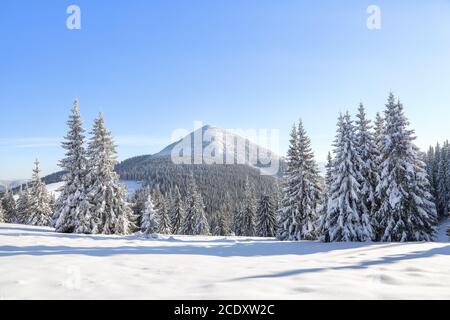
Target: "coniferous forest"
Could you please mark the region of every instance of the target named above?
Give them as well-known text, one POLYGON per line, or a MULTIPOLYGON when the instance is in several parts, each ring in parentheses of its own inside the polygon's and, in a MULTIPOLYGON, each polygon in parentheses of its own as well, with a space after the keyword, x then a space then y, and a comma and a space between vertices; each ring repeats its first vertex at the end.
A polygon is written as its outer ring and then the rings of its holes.
POLYGON ((274 237, 282 241, 318 240, 324 242, 400 242, 433 241, 438 221, 450 215, 450 149, 448 141, 431 148, 424 154, 415 144, 415 135, 406 115, 407 109, 391 92, 383 109, 371 122, 361 102, 354 116, 349 112, 338 115, 335 138, 327 160, 326 172, 321 173, 313 151, 314 147, 306 129, 308 125, 300 121, 293 125, 287 155, 283 160, 279 176, 262 176, 258 169, 247 165, 175 165, 166 157, 141 156, 119 163, 112 133, 107 129, 104 116, 100 113, 89 132, 86 132, 77 101, 75 101, 67 123, 67 133, 62 144, 65 154, 60 162, 61 172, 41 180, 39 164, 36 160, 31 181, 16 190, 7 189, 0 202, 0 222, 26 224, 37 226, 50 226, 62 233, 126 235, 137 232, 147 236, 165 234, 264 237, 274 237), (119 179, 143 181, 142 188, 129 196, 119 179), (44 181, 64 181, 58 199, 48 193, 44 181))

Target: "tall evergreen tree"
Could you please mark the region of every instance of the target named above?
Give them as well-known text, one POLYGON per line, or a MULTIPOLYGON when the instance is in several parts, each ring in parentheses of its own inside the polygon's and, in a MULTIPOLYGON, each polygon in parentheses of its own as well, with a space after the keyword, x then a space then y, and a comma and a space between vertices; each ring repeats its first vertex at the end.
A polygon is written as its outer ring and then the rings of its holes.
POLYGON ((281 240, 313 240, 317 238, 316 229, 320 206, 320 197, 321 191, 319 174, 317 165, 314 159, 314 154, 311 148, 311 142, 305 131, 301 120, 297 129, 295 125, 291 133, 291 137, 287 163, 287 173, 285 179, 285 195, 282 204, 280 226, 277 237, 281 240))
POLYGON ((413 144, 414 138, 414 131, 408 129, 409 122, 404 114, 403 106, 391 93, 386 106, 385 117, 385 126, 381 156, 381 182, 377 190, 381 197, 380 207, 377 214, 383 232, 379 240, 386 242, 427 241, 432 240, 436 222, 436 209, 430 191, 430 187, 425 166, 419 156, 418 148, 413 144))
POLYGON ((60 161, 60 166, 66 173, 63 178, 65 183, 58 200, 56 213, 53 217, 53 224, 57 232, 70 233, 89 233, 91 230, 87 223, 90 219, 89 215, 90 205, 87 200, 86 191, 86 152, 84 147, 85 141, 84 130, 82 127, 82 121, 77 100, 75 100, 71 114, 67 123, 69 130, 62 145, 66 152, 64 159, 60 161))
POLYGON ((5 223, 4 214, 3 206, 2 205, 2 201, 0 201, 0 223, 5 223))
POLYGON ((379 180, 378 173, 378 168, 377 164, 378 152, 371 129, 370 120, 367 119, 364 106, 361 102, 358 111, 356 125, 356 133, 357 151, 359 154, 359 160, 362 160, 358 165, 358 169, 362 178, 359 182, 362 199, 361 200, 361 224, 366 233, 363 240, 370 240, 374 239, 374 233, 372 226, 374 219, 374 215, 377 209, 379 201, 377 201, 376 192, 376 188, 379 180))
POLYGON ((178 187, 176 186, 175 188, 174 201, 172 205, 170 214, 171 220, 172 229, 172 233, 176 235, 180 234, 182 227, 184 216, 183 200, 182 200, 180 192, 178 187))
POLYGON ((52 214, 52 210, 50 204, 50 200, 45 184, 41 180, 40 175, 40 171, 39 162, 40 161, 36 160, 32 178, 31 187, 28 204, 30 205, 28 209, 29 215, 28 224, 35 226, 49 226, 52 214))
POLYGON ((435 160, 436 162, 436 176, 435 181, 437 210, 439 217, 443 217, 447 216, 450 212, 450 150, 450 146, 447 140, 443 145, 440 154, 439 158, 435 160))
POLYGON ((224 203, 222 206, 217 218, 217 224, 215 228, 214 229, 214 235, 219 236, 228 236, 232 234, 230 216, 231 218, 231 209, 227 203, 224 203))
POLYGON ((256 205, 257 205, 255 197, 255 193, 254 188, 247 176, 244 188, 244 199, 242 209, 243 209, 242 214, 242 235, 251 237, 255 236, 256 230, 256 205))
POLYGON ((13 224, 18 222, 16 208, 16 201, 15 201, 13 193, 11 189, 7 189, 3 197, 2 202, 4 213, 4 219, 6 223, 10 223, 13 224))
POLYGON ((209 235, 209 224, 204 210, 204 206, 201 194, 199 192, 193 175, 190 176, 189 192, 189 196, 184 219, 182 227, 182 234, 187 235, 209 235))
POLYGON ((111 234, 128 234, 133 230, 132 219, 132 211, 126 199, 126 191, 124 186, 119 183, 119 178, 118 174, 114 172, 114 168, 117 163, 116 156, 116 150, 111 133, 106 129, 104 119, 102 114, 95 120, 92 132, 92 137, 89 143, 88 152, 89 160, 88 164, 89 172, 88 179, 90 186, 88 193, 91 214, 89 215, 90 221, 86 221, 88 232, 94 233, 111 234))
POLYGON ((154 207, 153 200, 152 202, 152 198, 149 194, 146 202, 144 211, 142 215, 141 224, 141 231, 146 235, 150 235, 155 234, 157 233, 159 228, 158 215, 154 207))
POLYGON ((331 242, 347 242, 364 241, 368 240, 368 233, 362 226, 360 213, 362 212, 361 197, 361 188, 359 182, 363 179, 359 171, 358 166, 361 162, 357 147, 357 143, 354 126, 348 113, 344 116, 340 115, 339 119, 336 139, 334 144, 335 148, 332 175, 332 182, 330 188, 330 199, 328 204, 327 213, 325 220, 322 238, 331 242))
POLYGON ((243 221, 243 215, 244 217, 243 209, 241 204, 238 204, 235 209, 233 213, 233 226, 234 232, 236 236, 244 236, 243 221))
POLYGON ((170 209, 169 201, 169 197, 164 197, 157 211, 158 215, 159 224, 158 233, 167 235, 172 234, 172 226, 171 222, 169 209, 170 209))
POLYGON ((325 174, 324 185, 324 189, 322 195, 321 203, 320 214, 317 224, 317 232, 319 239, 323 242, 328 242, 330 241, 328 232, 326 230, 326 220, 328 208, 328 204, 331 198, 330 192, 333 181, 333 177, 332 173, 333 167, 333 161, 332 156, 330 151, 327 156, 327 162, 325 166, 326 171, 325 174))
POLYGON ((30 191, 27 184, 24 190, 21 186, 21 188, 17 202, 17 210, 18 222, 22 224, 27 224, 29 220, 30 216, 30 209, 29 211, 30 204, 29 197, 30 191))
POLYGON ((266 195, 262 196, 258 204, 257 212, 257 216, 256 235, 260 237, 275 237, 277 229, 277 224, 275 210, 275 206, 270 196, 266 195))

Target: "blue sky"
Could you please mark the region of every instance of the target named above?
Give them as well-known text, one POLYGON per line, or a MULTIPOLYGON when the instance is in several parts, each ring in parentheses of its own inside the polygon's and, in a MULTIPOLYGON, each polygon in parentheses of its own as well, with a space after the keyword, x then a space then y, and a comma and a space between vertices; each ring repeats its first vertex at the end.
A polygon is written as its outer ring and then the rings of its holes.
POLYGON ((375 1, 225 0, 151 0, 104 0, 40 1, 2 0, 0 11, 0 179, 28 178, 35 158, 40 158, 45 174, 58 170, 57 163, 63 152, 58 145, 66 130, 65 123, 73 98, 78 97, 87 128, 99 111, 104 112, 107 124, 118 140, 120 159, 159 151, 170 139, 172 131, 177 128, 192 129, 195 119, 224 128, 275 128, 281 130, 281 151, 286 151, 291 124, 301 117, 310 135, 319 161, 323 161, 334 137, 337 113, 348 109, 354 113, 359 102, 364 101, 371 117, 382 109, 390 89, 400 96, 418 136, 418 145, 423 148, 436 141, 450 138, 449 122, 450 70, 450 2, 442 0, 375 1), (367 8, 371 3, 381 7, 382 29, 372 32, 366 28, 367 8), (82 10, 82 30, 66 29, 66 7, 77 4, 82 10))

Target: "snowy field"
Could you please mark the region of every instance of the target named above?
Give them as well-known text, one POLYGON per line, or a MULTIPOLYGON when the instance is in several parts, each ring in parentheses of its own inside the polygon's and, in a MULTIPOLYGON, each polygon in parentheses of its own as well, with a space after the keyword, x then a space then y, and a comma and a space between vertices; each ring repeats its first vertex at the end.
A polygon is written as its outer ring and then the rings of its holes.
POLYGON ((439 242, 433 243, 399 244, 326 244, 311 242, 294 243, 274 241, 270 239, 258 239, 211 237, 162 237, 152 240, 137 237, 91 236, 56 234, 51 229, 16 225, 0 224, 0 299, 7 299, 342 299, 450 299, 450 244, 441 227, 439 242))

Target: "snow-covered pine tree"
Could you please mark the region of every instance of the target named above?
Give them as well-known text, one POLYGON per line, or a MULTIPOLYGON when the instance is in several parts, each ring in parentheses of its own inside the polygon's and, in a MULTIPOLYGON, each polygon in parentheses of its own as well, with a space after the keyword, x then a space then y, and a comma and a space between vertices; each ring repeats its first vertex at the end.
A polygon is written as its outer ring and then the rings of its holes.
POLYGON ((418 148, 413 144, 414 138, 414 131, 408 129, 409 122, 404 114, 403 106, 391 92, 386 106, 385 117, 385 126, 383 144, 381 151, 381 182, 377 189, 381 197, 380 207, 377 213, 377 218, 383 231, 380 241, 387 242, 432 241, 437 219, 436 209, 430 192, 430 187, 425 165, 420 158, 418 148))
POLYGON ((233 213, 233 224, 234 234, 237 236, 242 236, 244 235, 243 230, 243 210, 241 205, 239 204, 238 204, 235 209, 233 213))
POLYGON ((171 207, 170 218, 171 216, 172 233, 176 235, 181 233, 182 226, 184 217, 184 213, 183 202, 178 186, 176 186, 175 189, 174 197, 174 201, 171 207))
POLYGON ((84 130, 82 127, 82 121, 78 105, 78 100, 75 100, 71 114, 67 123, 69 130, 62 145, 66 152, 65 158, 60 161, 60 166, 66 173, 62 179, 65 183, 57 203, 57 209, 53 217, 53 224, 57 232, 68 233, 87 233, 91 232, 89 224, 90 217, 89 214, 89 203, 86 196, 86 152, 84 146, 84 130))
POLYGON ((145 210, 145 206, 148 199, 148 196, 151 195, 151 191, 149 187, 147 185, 146 187, 142 187, 134 193, 132 201, 132 207, 134 218, 135 216, 136 231, 140 230, 142 216, 145 210))
POLYGON ((191 175, 190 180, 188 196, 188 201, 187 206, 185 211, 185 215, 182 227, 182 234, 187 235, 209 235, 210 231, 209 224, 205 214, 203 201, 200 193, 199 192, 193 175, 191 175))
POLYGON ((27 183, 24 189, 21 185, 21 188, 19 194, 19 196, 17 202, 17 209, 18 223, 23 224, 27 224, 29 220, 30 215, 29 206, 30 208, 29 201, 29 192, 30 194, 29 188, 27 183))
POLYGON ((5 223, 4 214, 3 206, 2 205, 2 201, 0 201, 0 223, 5 223))
POLYGON ((40 171, 39 162, 37 159, 35 162, 35 167, 33 171, 31 186, 28 203, 29 205, 28 211, 29 215, 28 223, 27 224, 35 226, 49 226, 51 219, 52 214, 52 210, 50 204, 50 200, 45 184, 41 180, 40 175, 40 171))
POLYGON ((331 152, 328 152, 327 158, 327 162, 325 166, 326 172, 325 171, 324 187, 322 195, 321 203, 320 214, 317 224, 317 233, 320 241, 325 242, 330 242, 328 232, 326 232, 325 225, 328 208, 328 204, 331 197, 330 194, 331 186, 333 182, 332 169, 333 171, 333 162, 331 152))
POLYGON ((291 131, 289 148, 287 154, 287 160, 286 158, 287 166, 284 178, 284 197, 282 201, 282 206, 279 213, 279 227, 277 231, 277 238, 282 241, 291 240, 297 240, 296 236, 298 233, 298 228, 296 218, 299 213, 298 203, 296 202, 297 188, 299 182, 297 170, 298 170, 299 164, 298 138, 297 127, 294 125, 291 131))
POLYGON ((248 236, 250 237, 255 236, 256 230, 256 210, 257 202, 256 202, 254 186, 250 182, 247 176, 245 183, 244 190, 244 197, 242 209, 243 209, 242 214, 242 230, 243 236, 248 236))
POLYGON ((158 219, 159 223, 158 228, 158 233, 167 235, 172 234, 172 226, 170 216, 169 207, 170 209, 169 197, 163 197, 157 211, 158 215, 158 219))
POLYGON ((106 129, 103 115, 101 113, 94 123, 92 133, 92 137, 89 142, 88 151, 88 167, 89 171, 88 180, 90 186, 88 190, 88 197, 90 205, 90 220, 88 224, 89 232, 93 233, 112 234, 128 234, 132 231, 134 227, 132 223, 132 211, 126 199, 126 190, 124 186, 119 183, 119 175, 113 171, 117 163, 116 154, 117 154, 111 133, 106 129))
POLYGON ((231 210, 228 205, 228 204, 224 203, 221 208, 217 218, 217 224, 214 230, 213 234, 216 236, 228 236, 232 234, 230 216, 231 218, 231 210))
POLYGON ((450 202, 450 146, 447 140, 443 145, 441 150, 439 159, 436 160, 437 164, 436 177, 436 200, 438 216, 442 218, 448 215, 450 210, 449 204, 450 202))
POLYGON ((300 120, 298 128, 294 127, 291 133, 290 147, 288 153, 287 173, 286 178, 285 195, 281 212, 280 228, 278 232, 278 238, 281 240, 313 240, 317 238, 316 229, 317 220, 319 215, 321 190, 319 173, 317 165, 314 159, 314 154, 311 148, 311 142, 303 126, 303 124, 300 120))
POLYGON ((329 192, 330 196, 325 221, 322 238, 331 242, 350 242, 365 241, 367 232, 363 228, 360 215, 361 209, 361 198, 362 200, 359 181, 363 180, 357 166, 361 163, 357 147, 355 129, 348 111, 344 116, 340 115, 338 123, 337 135, 336 135, 332 175, 332 181, 329 192))
POLYGON ((16 208, 16 203, 12 190, 8 188, 5 193, 3 197, 2 202, 4 213, 4 219, 6 223, 8 223, 13 224, 18 222, 16 208))
POLYGON ((274 204, 270 196, 264 194, 261 198, 258 204, 257 213, 256 235, 260 237, 275 237, 277 229, 277 224, 274 204))
POLYGON ((154 203, 153 203, 151 195, 148 195, 147 202, 146 202, 144 211, 142 215, 141 224, 141 232, 146 235, 150 235, 155 234, 157 233, 159 228, 158 215, 154 207, 154 203))
POLYGON ((371 122, 367 119, 365 109, 362 103, 361 103, 358 110, 356 125, 356 133, 357 151, 360 155, 357 159, 362 161, 358 165, 358 169, 362 178, 359 182, 362 199, 361 200, 361 208, 362 212, 360 212, 361 222, 365 234, 362 241, 374 240, 374 233, 372 226, 375 220, 374 216, 377 209, 379 201, 377 201, 376 192, 377 183, 379 182, 377 160, 379 156, 378 152, 371 129, 371 122))

